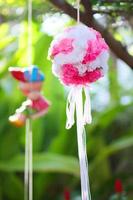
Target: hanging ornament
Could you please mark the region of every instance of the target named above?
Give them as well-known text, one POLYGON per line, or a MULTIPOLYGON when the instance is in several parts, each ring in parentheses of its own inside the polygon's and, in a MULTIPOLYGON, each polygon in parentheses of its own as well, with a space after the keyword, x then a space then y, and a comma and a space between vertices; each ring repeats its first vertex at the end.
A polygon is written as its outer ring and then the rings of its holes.
MULTIPOLYGON (((91 110, 90 96, 89 94, 90 84, 96 81, 104 75, 107 70, 108 52, 108 47, 106 43, 99 32, 82 24, 78 23, 77 25, 72 27, 68 28, 64 31, 55 37, 53 41, 49 50, 49 56, 53 62, 52 69, 54 75, 59 78, 62 84, 70 87, 70 91, 68 95, 66 111, 67 117, 66 127, 67 129, 71 128, 74 123, 74 115, 76 110, 77 133, 78 143, 78 148, 80 167, 81 180, 82 200, 91 200, 90 187, 89 187, 87 159, 86 148, 86 135, 84 125, 92 123, 91 110), (83 104, 83 90, 85 95, 85 100, 83 104)), ((78 10, 78 22, 79 20, 79 8, 78 10)))
POLYGON ((12 67, 8 69, 13 77, 14 78, 19 81, 19 85, 21 92, 22 90, 23 95, 27 97, 27 100, 22 103, 21 107, 19 107, 13 115, 9 117, 9 121, 13 124, 17 126, 21 126, 25 125, 26 121, 27 118, 34 119, 35 119, 42 116, 47 113, 50 103, 44 98, 40 92, 43 84, 44 78, 44 76, 36 66, 31 66, 33 67, 24 68, 20 68, 12 67))
POLYGON ((46 114, 48 111, 50 104, 50 103, 41 93, 43 82, 45 78, 43 74, 39 69, 37 66, 32 65, 32 66, 24 68, 10 67, 9 70, 13 78, 17 80, 19 83, 19 87, 23 94, 23 95, 27 97, 27 100, 23 102, 21 106, 17 109, 13 115, 9 117, 9 121, 14 125, 18 127, 24 126, 25 125, 26 126, 25 143, 25 174, 24 178, 25 186, 24 199, 27 200, 32 200, 33 198, 33 186, 32 173, 33 169, 32 162, 32 120, 33 120, 42 116, 46 114))
POLYGON ((32 120, 42 116, 46 114, 50 105, 50 102, 43 97, 40 92, 41 90, 44 79, 45 79, 43 74, 36 65, 32 65, 32 11, 32 0, 27 0, 28 22, 28 30, 25 30, 28 32, 27 43, 27 57, 28 67, 23 69, 21 68, 11 67, 9 70, 12 75, 15 79, 19 81, 20 90, 22 91, 23 95, 27 97, 26 101, 22 103, 21 107, 16 110, 15 114, 9 117, 9 121, 13 124, 17 126, 21 126, 25 125, 26 129, 25 138, 25 160, 24 181, 24 199, 27 200, 33 200, 33 167, 32 160, 33 162, 32 156, 33 158, 32 147, 32 120))

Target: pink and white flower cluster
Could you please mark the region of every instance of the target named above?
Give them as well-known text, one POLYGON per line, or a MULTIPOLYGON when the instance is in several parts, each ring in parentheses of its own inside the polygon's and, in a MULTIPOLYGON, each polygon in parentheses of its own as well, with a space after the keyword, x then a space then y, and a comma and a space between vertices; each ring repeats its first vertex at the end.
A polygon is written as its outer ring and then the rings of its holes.
POLYGON ((93 29, 81 24, 74 26, 67 29, 62 33, 56 36, 51 45, 49 52, 49 57, 52 59, 53 63, 52 69, 55 76, 56 76, 60 79, 63 84, 68 85, 86 85, 90 83, 94 82, 104 75, 107 69, 108 53, 108 46, 102 37, 101 34, 93 29))

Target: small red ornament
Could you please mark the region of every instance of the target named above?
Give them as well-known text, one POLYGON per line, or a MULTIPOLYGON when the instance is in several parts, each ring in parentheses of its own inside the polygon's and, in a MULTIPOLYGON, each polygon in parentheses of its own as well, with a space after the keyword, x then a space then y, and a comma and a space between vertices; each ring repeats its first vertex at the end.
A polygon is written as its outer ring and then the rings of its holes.
POLYGON ((64 193, 64 200, 70 200, 70 190, 67 188, 65 188, 64 193))
POLYGON ((123 188, 122 181, 119 179, 118 178, 115 182, 115 192, 118 193, 122 193, 123 192, 123 188))

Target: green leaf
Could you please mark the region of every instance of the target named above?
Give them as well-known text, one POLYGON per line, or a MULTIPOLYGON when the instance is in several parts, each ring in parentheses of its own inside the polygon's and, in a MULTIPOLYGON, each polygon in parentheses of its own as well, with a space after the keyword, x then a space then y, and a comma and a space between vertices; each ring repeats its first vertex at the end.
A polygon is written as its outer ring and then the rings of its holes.
POLYGON ((133 136, 129 136, 129 137, 126 138, 126 137, 119 139, 108 146, 104 147, 100 153, 99 151, 99 153, 91 164, 90 167, 90 171, 94 171, 95 169, 98 165, 98 164, 108 157, 112 155, 117 153, 118 152, 130 147, 133 146, 133 136))
POLYGON ((18 193, 19 195, 19 200, 23 200, 24 194, 23 184, 21 180, 17 175, 11 173, 7 173, 2 176, 3 177, 2 188, 5 191, 3 191, 6 197, 5 196, 5 200, 7 198, 10 200, 18 200, 18 193))
MULTIPOLYGON (((75 157, 59 155, 57 154, 44 153, 46 154, 36 154, 34 155, 33 164, 33 168, 35 172, 52 172, 65 173, 70 174, 75 176, 79 176, 79 168, 78 161, 75 157)), ((24 155, 20 155, 22 156, 18 156, 8 161, 0 161, 0 171, 11 172, 23 172, 24 170, 24 155)))

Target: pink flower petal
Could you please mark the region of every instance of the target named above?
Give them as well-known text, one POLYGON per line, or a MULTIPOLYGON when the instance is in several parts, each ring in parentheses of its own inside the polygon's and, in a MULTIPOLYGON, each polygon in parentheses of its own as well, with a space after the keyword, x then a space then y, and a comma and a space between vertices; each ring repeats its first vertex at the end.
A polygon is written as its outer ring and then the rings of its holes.
POLYGON ((53 57, 60 53, 66 54, 71 52, 73 49, 72 42, 73 44, 73 39, 69 38, 64 38, 66 39, 62 39, 59 43, 54 45, 52 51, 51 56, 53 57))
POLYGON ((86 54, 83 59, 82 64, 88 64, 86 63, 91 62, 95 60, 100 54, 101 53, 106 50, 108 50, 108 47, 104 40, 104 39, 99 36, 98 37, 98 38, 94 40, 88 41, 87 51, 86 54))
POLYGON ((64 66, 63 64, 62 70, 61 79, 64 84, 69 85, 73 84, 76 85, 86 85, 87 83, 91 83, 96 81, 97 80, 101 77, 102 77, 102 73, 100 69, 97 69, 91 72, 86 72, 83 76, 79 75, 78 70, 71 64, 65 64, 64 66))

